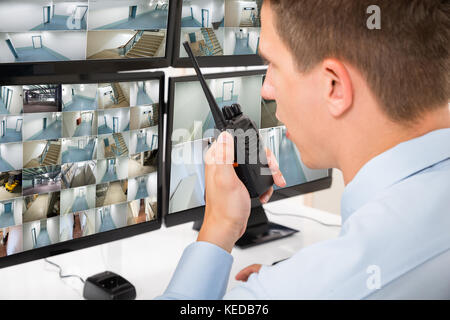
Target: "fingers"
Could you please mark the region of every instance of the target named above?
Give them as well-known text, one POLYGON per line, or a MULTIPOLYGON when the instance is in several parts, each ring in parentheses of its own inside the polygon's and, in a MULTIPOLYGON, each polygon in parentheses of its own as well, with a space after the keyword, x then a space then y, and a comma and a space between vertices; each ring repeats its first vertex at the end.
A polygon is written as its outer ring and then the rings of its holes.
POLYGON ((268 160, 268 165, 271 171, 275 184, 280 187, 284 187, 286 184, 286 182, 279 168, 278 163, 275 157, 269 148, 265 148, 266 152, 267 162, 268 160))
POLYGON ((216 164, 233 164, 234 160, 234 140, 231 134, 225 131, 219 135, 216 145, 215 152, 215 156, 216 164))
POLYGON ((262 266, 261 264, 253 264, 241 270, 235 277, 236 280, 246 282, 251 274, 254 273, 258 273, 262 266))
POLYGON ((264 204, 268 202, 271 197, 273 193, 273 187, 270 187, 270 189, 264 193, 264 194, 260 196, 260 199, 259 197, 261 203, 264 204))

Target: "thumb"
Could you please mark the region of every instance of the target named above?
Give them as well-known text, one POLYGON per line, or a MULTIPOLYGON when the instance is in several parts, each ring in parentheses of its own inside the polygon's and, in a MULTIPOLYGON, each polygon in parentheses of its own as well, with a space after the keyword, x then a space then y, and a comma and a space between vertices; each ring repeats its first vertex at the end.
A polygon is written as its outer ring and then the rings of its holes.
POLYGON ((221 164, 230 165, 234 163, 234 138, 229 132, 225 131, 219 135, 216 146, 215 151, 215 156, 216 164, 220 165, 221 164))

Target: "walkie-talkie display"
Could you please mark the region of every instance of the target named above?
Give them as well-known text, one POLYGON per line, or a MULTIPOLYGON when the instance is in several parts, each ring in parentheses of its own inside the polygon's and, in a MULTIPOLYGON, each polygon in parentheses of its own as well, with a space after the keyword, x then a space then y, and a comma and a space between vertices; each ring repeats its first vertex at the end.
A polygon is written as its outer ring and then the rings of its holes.
POLYGON ((262 143, 256 124, 247 116, 242 113, 240 105, 236 103, 229 106, 224 106, 221 111, 210 90, 201 72, 195 57, 193 54, 188 42, 184 42, 183 45, 191 59, 198 78, 208 101, 217 129, 221 131, 233 130, 235 143, 235 171, 239 178, 244 184, 249 192, 251 198, 255 198, 260 196, 266 192, 274 183, 268 167, 264 150, 260 150, 262 143), (240 160, 238 156, 238 151, 245 152, 244 164, 236 161, 240 160), (238 150, 239 145, 243 145, 239 141, 244 141, 245 150, 238 150), (257 160, 256 163, 251 163, 253 159, 257 160), (250 134, 246 134, 250 130, 250 134))

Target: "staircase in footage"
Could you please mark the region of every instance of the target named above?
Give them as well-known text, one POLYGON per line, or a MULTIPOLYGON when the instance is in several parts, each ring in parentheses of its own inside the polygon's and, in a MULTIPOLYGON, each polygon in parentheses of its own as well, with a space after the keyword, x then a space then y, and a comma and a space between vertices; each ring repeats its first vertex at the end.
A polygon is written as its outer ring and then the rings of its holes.
MULTIPOLYGON (((131 58, 140 58, 151 57, 155 56, 163 41, 164 37, 163 35, 156 34, 149 32, 143 32, 140 36, 138 40, 136 40, 129 50, 125 54, 126 57, 131 58)), ((134 36, 137 37, 137 35, 134 36)))
POLYGON ((201 31, 203 36, 205 40, 205 43, 208 49, 208 54, 206 55, 211 55, 215 56, 219 55, 223 55, 223 50, 212 28, 201 28, 201 31))

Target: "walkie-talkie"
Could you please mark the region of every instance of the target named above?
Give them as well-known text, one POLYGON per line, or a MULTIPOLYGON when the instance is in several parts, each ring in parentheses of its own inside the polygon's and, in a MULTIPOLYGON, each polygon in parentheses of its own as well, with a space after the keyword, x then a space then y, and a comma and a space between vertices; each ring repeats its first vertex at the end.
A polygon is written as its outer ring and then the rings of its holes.
POLYGON ((217 130, 223 131, 232 130, 234 137, 234 168, 237 175, 246 187, 252 199, 259 197, 267 191, 274 183, 273 179, 268 166, 265 151, 258 149, 263 147, 260 135, 254 122, 247 116, 243 114, 239 104, 233 104, 230 106, 224 106, 221 111, 204 78, 201 72, 197 61, 192 51, 187 41, 182 44, 192 61, 195 70, 210 107, 217 130), (237 147, 241 145, 244 141, 245 151, 245 163, 237 163, 237 147), (253 130, 254 134, 246 135, 247 130, 253 130), (252 159, 257 161, 250 161, 252 159))

